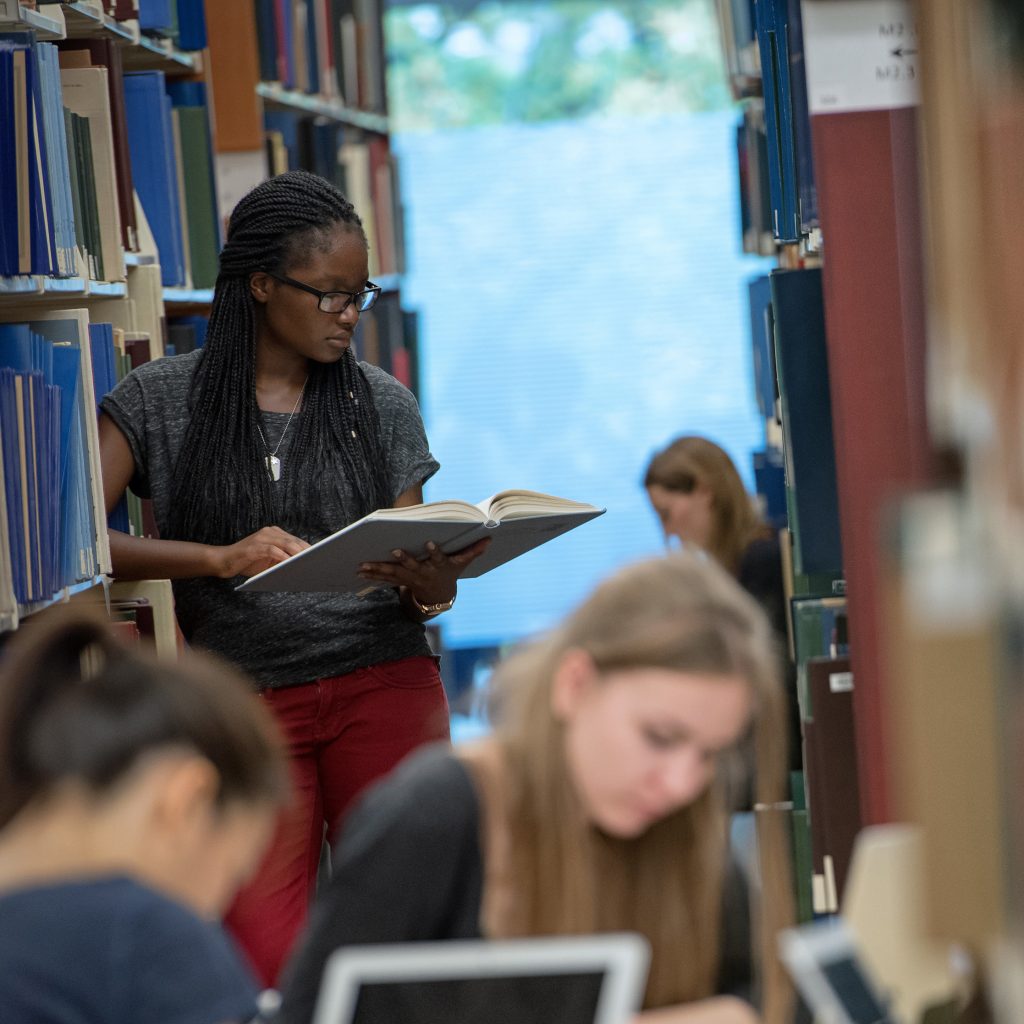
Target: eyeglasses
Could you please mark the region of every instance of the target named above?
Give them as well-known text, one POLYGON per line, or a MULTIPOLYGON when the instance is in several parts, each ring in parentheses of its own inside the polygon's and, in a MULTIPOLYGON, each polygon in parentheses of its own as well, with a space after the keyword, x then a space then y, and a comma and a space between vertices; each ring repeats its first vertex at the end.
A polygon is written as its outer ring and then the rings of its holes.
POLYGON ((354 302, 357 312, 364 312, 372 308, 381 293, 382 289, 371 282, 367 282, 365 289, 357 293, 352 293, 341 291, 324 292, 286 276, 268 272, 269 277, 318 297, 318 308, 324 312, 337 315, 343 312, 354 302))

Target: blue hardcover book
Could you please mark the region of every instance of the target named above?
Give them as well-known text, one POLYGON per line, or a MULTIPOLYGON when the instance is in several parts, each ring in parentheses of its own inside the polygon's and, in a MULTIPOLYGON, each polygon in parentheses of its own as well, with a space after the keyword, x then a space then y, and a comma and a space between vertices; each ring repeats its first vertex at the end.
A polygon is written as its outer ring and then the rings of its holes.
POLYGON ((295 88, 294 31, 294 19, 293 0, 275 0, 276 10, 276 22, 279 34, 278 43, 278 62, 281 84, 287 88, 291 89, 295 88))
POLYGON ((770 275, 775 326, 775 346, 786 461, 789 525, 793 535, 794 572, 804 575, 842 576, 842 561, 828 363, 820 268, 796 270, 776 270, 770 275))
POLYGON ((98 324, 90 323, 88 328, 90 339, 90 357, 93 380, 94 394, 98 409, 99 402, 103 395, 107 393, 107 360, 103 345, 103 336, 98 324))
POLYGON ((735 44, 739 50, 755 40, 755 27, 754 0, 731 0, 730 4, 735 44))
POLYGON ((41 77, 35 34, 31 32, 9 33, 8 38, 21 35, 26 51, 27 86, 29 101, 29 191, 32 214, 32 273, 51 276, 58 272, 54 226, 53 205, 45 131, 41 77))
POLYGON ((78 555, 79 543, 76 526, 78 494, 76 466, 82 454, 75 446, 81 436, 74 429, 78 411, 79 380, 81 352, 72 346, 53 346, 53 380, 59 391, 58 434, 59 464, 58 468, 60 520, 58 539, 58 586, 68 586, 84 578, 78 567, 78 555))
POLYGON ((260 71, 260 79, 267 82, 278 81, 277 53, 278 49, 274 7, 274 0, 255 0, 255 13, 260 71))
POLYGON ((755 0, 756 27, 762 68, 765 118, 768 136, 768 172, 775 236, 780 242, 796 242, 800 237, 797 190, 789 54, 787 0, 755 0))
POLYGON ((17 413, 16 374, 12 368, 0 365, 0 456, 3 460, 5 496, 8 522, 7 542, 12 567, 13 587, 18 604, 26 604, 30 601, 28 559, 27 496, 21 464, 19 438, 23 434, 17 413))
POLYGON ((110 360, 104 343, 105 339, 99 324, 89 324, 89 354, 92 360, 92 386, 96 399, 96 408, 98 412, 100 399, 111 389, 109 364, 110 360))
POLYGON ((52 346, 53 370, 53 382, 60 390, 59 408, 60 412, 59 447, 61 454, 60 476, 63 482, 67 473, 67 464, 69 459, 73 419, 78 400, 81 351, 71 345, 52 346))
POLYGON ((27 495, 28 541, 27 559, 29 578, 29 593, 31 601, 43 600, 50 596, 45 587, 43 575, 42 542, 41 493, 39 474, 39 445, 37 410, 41 401, 42 373, 29 371, 15 374, 16 404, 19 421, 19 455, 24 473, 23 484, 27 495))
POLYGON ((63 585, 69 585, 92 577, 96 570, 94 546, 92 501, 87 470, 88 453, 84 436, 81 390, 81 350, 73 345, 54 345, 54 376, 61 389, 62 462, 61 479, 61 560, 63 585))
POLYGON ((37 467, 40 509, 40 554, 43 592, 50 597, 59 589, 58 576, 58 540, 60 520, 59 493, 59 390, 43 377, 38 388, 38 404, 36 408, 37 467))
POLYGON ((763 503, 763 514, 766 522, 777 531, 788 526, 784 462, 782 452, 775 447, 766 447, 752 453, 753 469, 756 492, 761 498, 763 503))
POLYGON ((338 152, 344 141, 345 133, 344 128, 338 124, 325 119, 313 121, 310 125, 312 165, 316 172, 333 183, 344 192, 345 188, 344 166, 338 161, 338 152))
MULTIPOLYGON (((10 183, 17 180, 17 168, 14 102, 14 77, 13 58, 10 50, 0 47, 0 180, 10 183)), ((7 276, 17 273, 18 265, 18 199, 16 187, 8 186, 0 190, 0 275, 7 276)))
POLYGON ((139 0, 139 26, 143 32, 165 36, 171 33, 174 26, 174 21, 171 0, 139 0))
POLYGON ((89 328, 95 399, 98 413, 100 400, 116 386, 116 362, 112 323, 90 323, 89 328))
POLYGON ((166 92, 170 99, 173 106, 178 107, 208 107, 208 101, 206 82, 180 79, 173 79, 165 83, 166 92))
POLYGON ((756 401, 762 416, 767 420, 775 420, 777 391, 773 347, 770 277, 763 275, 748 281, 748 289, 753 371, 756 401))
POLYGON ((51 346, 25 323, 0 324, 0 363, 16 371, 16 405, 20 402, 19 458, 23 459, 22 468, 27 486, 28 512, 28 563, 30 600, 49 598, 56 587, 55 555, 59 513, 56 490, 57 436, 55 429, 56 389, 52 386, 53 366, 51 346))
POLYGON ((195 339, 195 348, 202 348, 205 342, 209 321, 208 317, 200 315, 174 317, 169 326, 180 325, 189 327, 193 330, 195 339))
POLYGON ((162 273, 162 283, 166 287, 186 285, 181 211, 177 181, 177 164, 170 101, 166 92, 163 72, 145 71, 124 74, 124 90, 133 180, 157 245, 162 273))
POLYGON ((37 43, 31 47, 32 59, 32 141, 35 151, 33 157, 35 168, 32 184, 39 194, 34 201, 41 215, 33 235, 33 264, 37 273, 53 276, 59 273, 54 215, 53 195, 50 180, 49 148, 47 142, 41 75, 37 50, 37 43))
POLYGON ((37 600, 42 596, 42 584, 38 558, 37 498, 33 440, 35 423, 32 413, 32 397, 33 346, 30 328, 25 324, 0 324, 0 364, 9 376, 8 390, 3 397, 5 409, 10 412, 4 433, 5 448, 10 444, 9 463, 5 456, 5 484, 14 492, 6 494, 9 508, 14 502, 17 519, 18 558, 21 564, 20 585, 15 588, 18 602, 25 603, 37 600))
POLYGON ((84 578, 95 575, 98 567, 97 538, 105 520, 101 498, 97 492, 101 487, 95 478, 88 447, 90 421, 95 422, 96 414, 95 406, 85 402, 83 396, 88 393, 85 386, 87 379, 91 380, 90 335, 82 319, 80 310, 69 310, 67 317, 55 312, 48 318, 29 321, 31 328, 54 345, 68 345, 80 351, 82 360, 76 421, 72 425, 72 450, 75 463, 70 469, 81 477, 80 533, 79 565, 84 578))
POLYGON ((178 48, 187 51, 196 51, 205 49, 207 45, 207 29, 204 0, 177 0, 178 36, 178 48))
MULTIPOLYGON (((116 352, 113 339, 113 329, 111 323, 90 323, 89 328, 95 396, 98 412, 99 404, 104 396, 114 389, 117 383, 116 370, 116 352)), ((126 496, 122 496, 117 506, 109 515, 107 520, 109 528, 130 534, 130 521, 126 496)))
POLYGON ((17 372, 30 372, 33 368, 33 340, 31 328, 27 323, 0 323, 0 365, 9 367, 17 372))
POLYGON ((304 166, 300 141, 300 127, 303 117, 298 111, 281 109, 274 110, 268 109, 264 111, 264 126, 267 132, 279 132, 284 145, 288 152, 288 163, 289 169, 296 169, 304 166))
POLYGON ((68 514, 69 527, 66 553, 68 582, 72 583, 91 578, 97 571, 92 500, 90 488, 90 478, 86 463, 87 453, 81 414, 81 392, 79 394, 71 427, 68 488, 72 501, 68 514))
MULTIPOLYGON (((42 100, 34 33, 25 31, 0 33, 0 50, 10 51, 13 71, 12 82, 13 108, 15 113, 14 158, 22 161, 22 170, 27 173, 27 193, 23 194, 16 184, 13 190, 16 204, 20 202, 18 225, 19 250, 28 242, 28 261, 20 251, 14 269, 4 268, 5 273, 55 274, 57 268, 55 240, 53 234, 53 218, 42 111, 42 100), (27 230, 27 238, 22 236, 22 230, 27 230), (21 155, 16 144, 21 143, 21 155), (27 208, 27 225, 24 219, 27 208), (23 132, 24 138, 17 138, 23 132)), ((20 175, 16 173, 9 181, 18 182, 20 175)))
POLYGON ((801 231, 805 234, 819 227, 819 220, 806 80, 806 71, 800 0, 787 0, 788 5, 789 45, 789 76, 791 93, 798 196, 798 214, 801 231))
POLYGON ((307 91, 314 95, 320 93, 320 82, 321 74, 318 45, 318 38, 315 9, 312 2, 306 2, 306 39, 302 41, 306 48, 306 61, 309 85, 307 91))
POLYGON ((42 106, 50 184, 52 195, 57 262, 59 276, 73 276, 76 270, 74 217, 67 143, 63 110, 63 98, 57 49, 53 43, 36 43, 36 49, 41 78, 43 102, 42 106))

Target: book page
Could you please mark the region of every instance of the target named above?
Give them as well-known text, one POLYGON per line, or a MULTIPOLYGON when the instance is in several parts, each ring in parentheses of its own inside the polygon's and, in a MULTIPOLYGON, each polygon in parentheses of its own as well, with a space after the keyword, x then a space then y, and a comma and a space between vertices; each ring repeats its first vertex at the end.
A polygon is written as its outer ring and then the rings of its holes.
POLYGON ((573 512, 596 511, 596 506, 536 491, 511 489, 499 492, 479 503, 478 507, 492 519, 498 521, 540 515, 546 515, 573 512))
POLYGON ((469 503, 453 499, 407 506, 399 508, 380 509, 370 514, 374 519, 412 521, 462 521, 477 522, 486 519, 484 512, 476 506, 469 503))

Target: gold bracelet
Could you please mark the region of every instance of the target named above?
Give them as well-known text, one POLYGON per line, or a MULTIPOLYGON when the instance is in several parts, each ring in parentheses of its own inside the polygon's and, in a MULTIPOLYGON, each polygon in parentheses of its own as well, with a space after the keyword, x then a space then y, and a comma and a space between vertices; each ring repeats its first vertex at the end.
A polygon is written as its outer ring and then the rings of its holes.
POLYGON ((419 613, 428 616, 433 616, 448 611, 453 607, 456 597, 454 596, 448 601, 430 604, 422 604, 416 597, 410 588, 408 594, 413 605, 419 613))

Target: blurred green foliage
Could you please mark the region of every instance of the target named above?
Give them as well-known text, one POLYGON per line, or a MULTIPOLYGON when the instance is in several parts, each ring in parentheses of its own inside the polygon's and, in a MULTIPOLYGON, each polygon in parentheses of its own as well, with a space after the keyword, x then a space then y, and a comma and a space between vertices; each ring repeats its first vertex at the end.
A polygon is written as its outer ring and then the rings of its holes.
POLYGON ((428 3, 392 7, 387 15, 388 90, 393 126, 396 131, 424 131, 513 122, 530 123, 604 115, 636 115, 714 110, 730 106, 713 0, 539 0, 503 3, 487 0, 477 5, 428 3))

